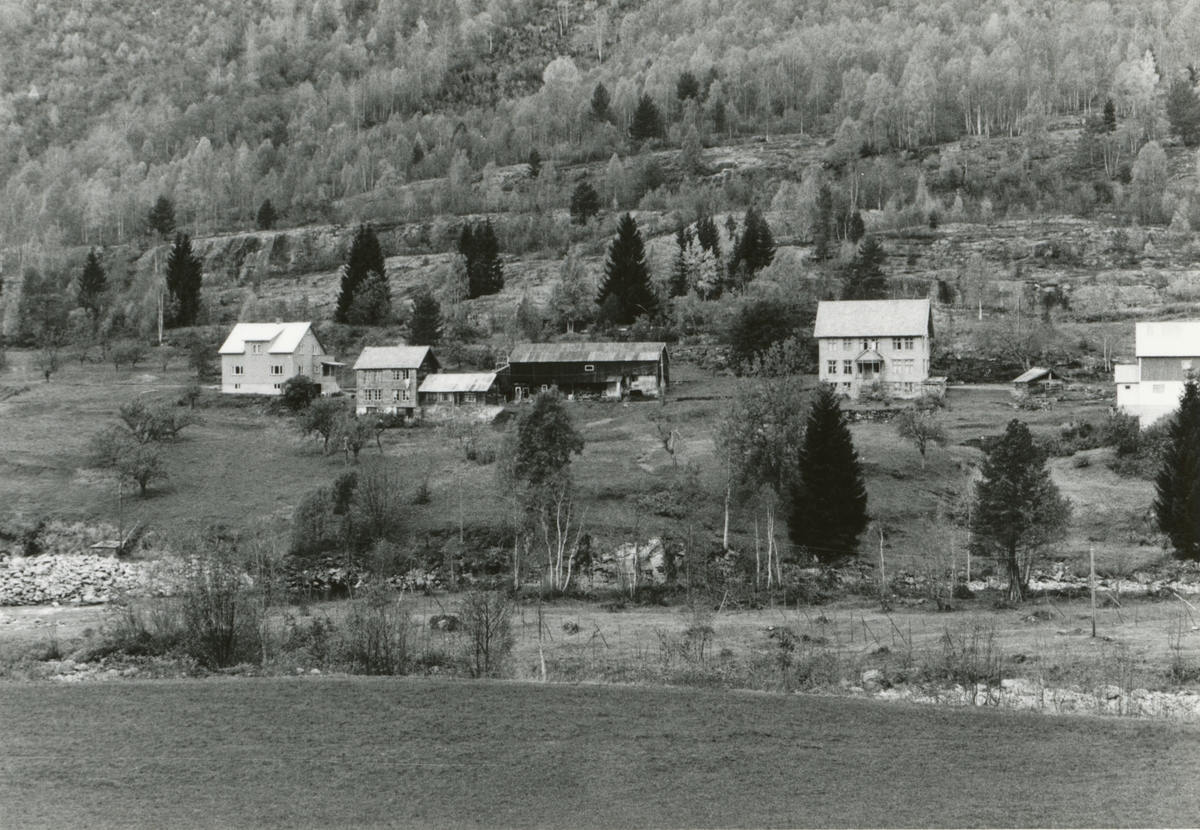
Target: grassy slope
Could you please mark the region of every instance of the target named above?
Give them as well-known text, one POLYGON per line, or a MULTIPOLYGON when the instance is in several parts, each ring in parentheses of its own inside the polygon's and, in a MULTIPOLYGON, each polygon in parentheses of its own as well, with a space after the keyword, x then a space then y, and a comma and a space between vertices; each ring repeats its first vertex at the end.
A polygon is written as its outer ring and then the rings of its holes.
POLYGON ((498 826, 604 827, 797 826, 1191 826, 1200 810, 1193 770, 1200 761, 1200 734, 1193 727, 911 708, 816 698, 717 694, 679 690, 327 679, 119 683, 84 687, 9 684, 0 695, 0 825, 10 828, 53 826, 123 827, 498 826))

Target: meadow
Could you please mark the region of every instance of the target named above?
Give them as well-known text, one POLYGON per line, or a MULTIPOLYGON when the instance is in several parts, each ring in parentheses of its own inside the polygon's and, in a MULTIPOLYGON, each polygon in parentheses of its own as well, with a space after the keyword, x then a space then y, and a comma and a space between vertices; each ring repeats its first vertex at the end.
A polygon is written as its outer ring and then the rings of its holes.
POLYGON ((330 678, 220 679, 80 685, 6 684, 0 688, 0 824, 7 828, 70 826, 139 828, 244 827, 853 827, 1191 826, 1200 809, 1193 773, 1200 757, 1197 727, 1158 723, 1048 718, 986 711, 930 709, 813 697, 717 693, 680 689, 330 678))

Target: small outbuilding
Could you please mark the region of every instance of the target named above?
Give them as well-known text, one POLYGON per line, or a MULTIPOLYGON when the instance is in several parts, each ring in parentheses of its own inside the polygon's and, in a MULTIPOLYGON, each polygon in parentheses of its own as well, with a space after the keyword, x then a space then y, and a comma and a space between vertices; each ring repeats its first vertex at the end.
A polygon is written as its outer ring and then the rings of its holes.
POLYGON ((1062 375, 1052 368, 1033 367, 1019 376, 1012 382, 1014 397, 1045 395, 1062 391, 1065 380, 1062 375))
POLYGON ((426 376, 418 389, 419 402, 422 407, 431 406, 496 405, 504 402, 497 380, 497 372, 487 373, 439 373, 426 376))

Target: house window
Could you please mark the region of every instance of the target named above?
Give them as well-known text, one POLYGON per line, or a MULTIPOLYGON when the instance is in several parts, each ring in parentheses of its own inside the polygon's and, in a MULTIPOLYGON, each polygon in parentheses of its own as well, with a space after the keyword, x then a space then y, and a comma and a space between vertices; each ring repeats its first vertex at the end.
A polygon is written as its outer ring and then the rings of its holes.
POLYGON ((401 372, 401 379, 406 381, 410 379, 410 369, 402 369, 401 372))
POLYGON ((852 375, 853 373, 853 360, 843 360, 843 374, 852 375))
POLYGON ((406 401, 411 401, 412 395, 411 391, 407 389, 401 391, 401 400, 406 401))
POLYGON ((275 384, 274 385, 274 389, 279 390, 283 389, 282 388, 282 384, 278 383, 277 383, 275 384))
POLYGON ((900 350, 902 347, 902 338, 898 337, 892 337, 892 348, 895 350, 900 350))
POLYGON ((240 376, 244 374, 244 367, 240 365, 233 365, 232 368, 232 374, 236 376, 240 376))
POLYGON ((828 349, 831 351, 837 351, 839 346, 839 341, 836 339, 831 339, 828 341, 828 349))
POLYGON ((397 390, 393 390, 392 397, 393 402, 397 402, 401 400, 401 390, 395 389, 397 390))
POLYGON ((466 403, 472 404, 476 403, 476 393, 465 393, 463 397, 463 402, 466 403))
POLYGON ((912 337, 904 337, 904 348, 907 350, 913 350, 915 343, 915 339, 912 337))
POLYGON ((843 382, 841 385, 844 392, 849 393, 851 389, 851 384, 847 382, 843 382))
POLYGON ((585 364, 583 368, 584 372, 594 372, 594 364, 585 364))
POLYGON ((1131 389, 1131 385, 1125 385, 1124 388, 1127 391, 1131 389))
POLYGON ((847 351, 851 351, 853 348, 853 342, 851 338, 843 338, 842 342, 842 346, 843 350, 847 351))
POLYGON ((1165 394, 1165 384, 1152 384, 1152 394, 1165 394))
POLYGON ((235 383, 233 388, 236 390, 240 389, 241 388, 241 384, 239 383, 235 383))
POLYGON ((546 392, 549 390, 549 386, 545 384, 544 384, 542 385, 541 386, 541 392, 546 392))
POLYGON ((438 402, 448 402, 452 399, 450 393, 444 392, 440 392, 438 395, 438 402))
POLYGON ((829 360, 827 363, 827 373, 831 375, 837 374, 838 368, 838 362, 835 360, 829 360))
POLYGON ((392 380, 398 381, 402 379, 403 370, 397 369, 392 369, 392 380))
POLYGON ((273 364, 270 368, 271 375, 283 375, 283 366, 273 364))
POLYGON ((262 354, 262 343, 254 343, 251 347, 251 353, 257 355, 262 354))

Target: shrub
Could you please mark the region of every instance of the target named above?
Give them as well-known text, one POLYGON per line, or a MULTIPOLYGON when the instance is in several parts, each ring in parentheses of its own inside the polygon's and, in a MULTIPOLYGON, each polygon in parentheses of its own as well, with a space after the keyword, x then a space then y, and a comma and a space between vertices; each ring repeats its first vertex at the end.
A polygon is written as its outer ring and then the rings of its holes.
POLYGON ((374 588, 352 603, 344 625, 343 635, 343 657, 354 672, 369 675, 394 675, 406 673, 411 662, 409 643, 411 620, 404 603, 389 588, 374 588))
POLYGON ((512 601, 504 592, 477 590, 468 591, 464 598, 461 611, 461 621, 467 636, 468 659, 473 677, 499 676, 514 644, 511 621, 512 613, 512 601))
POLYGON ((262 645, 260 623, 263 609, 254 596, 247 575, 224 550, 193 555, 184 566, 183 585, 179 595, 183 622, 183 646, 186 653, 205 668, 219 669, 245 662, 259 662, 262 645))

